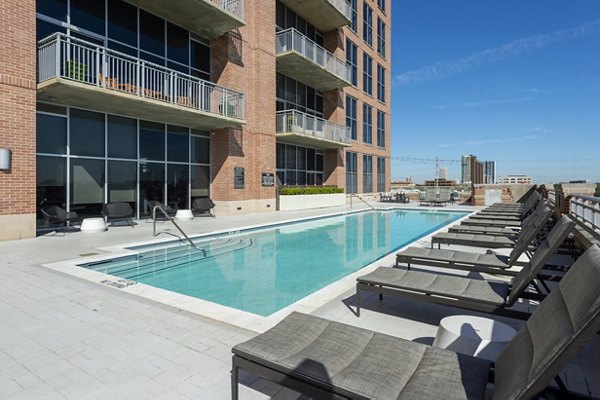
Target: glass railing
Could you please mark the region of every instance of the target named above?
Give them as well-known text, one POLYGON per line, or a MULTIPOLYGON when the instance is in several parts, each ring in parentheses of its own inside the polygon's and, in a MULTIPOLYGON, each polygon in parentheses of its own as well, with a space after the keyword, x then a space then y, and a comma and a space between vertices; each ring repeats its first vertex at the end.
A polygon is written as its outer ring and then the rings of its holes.
POLYGON ((346 126, 333 123, 323 119, 294 110, 277 111, 276 118, 276 133, 296 133, 316 138, 324 139, 345 144, 350 144, 350 130, 346 126))
POLYGON ((229 13, 242 20, 244 19, 244 0, 206 0, 209 2, 229 13))
POLYGON ((64 78, 88 85, 172 104, 226 117, 244 120, 244 94, 183 73, 85 41, 56 32, 51 36, 38 42, 38 82, 43 82, 53 78, 64 78))
POLYGON ((276 34, 276 54, 280 54, 292 51, 297 53, 319 65, 338 77, 348 82, 351 82, 351 68, 346 62, 338 58, 295 29, 290 28, 285 30, 281 31, 276 34))

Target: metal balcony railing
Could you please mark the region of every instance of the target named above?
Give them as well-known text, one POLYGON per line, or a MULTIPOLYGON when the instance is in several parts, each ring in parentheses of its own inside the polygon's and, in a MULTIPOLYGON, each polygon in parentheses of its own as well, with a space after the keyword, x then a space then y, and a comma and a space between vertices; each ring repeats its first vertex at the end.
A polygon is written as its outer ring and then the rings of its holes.
POLYGON ((338 77, 348 82, 351 82, 351 68, 346 62, 338 58, 295 29, 290 28, 285 30, 281 31, 276 34, 276 52, 278 55, 286 52, 293 51, 319 65, 338 77))
POLYGON ((276 118, 276 133, 296 133, 316 138, 320 138, 345 144, 350 144, 350 130, 345 126, 329 122, 326 120, 294 110, 277 111, 276 118))
POLYGON ((570 212, 572 216, 581 221, 590 225, 595 230, 600 229, 600 197, 586 196, 573 194, 570 198, 570 212))
POLYGON ((244 0, 207 0, 213 4, 236 17, 241 20, 244 20, 244 0))
POLYGON ((351 3, 347 0, 330 0, 328 1, 335 6, 348 20, 352 20, 352 8, 351 3))
POLYGON ((89 85, 190 108, 209 113, 240 120, 244 119, 244 94, 198 78, 91 43, 60 33, 56 33, 38 42, 38 83, 54 78, 63 78, 89 85))

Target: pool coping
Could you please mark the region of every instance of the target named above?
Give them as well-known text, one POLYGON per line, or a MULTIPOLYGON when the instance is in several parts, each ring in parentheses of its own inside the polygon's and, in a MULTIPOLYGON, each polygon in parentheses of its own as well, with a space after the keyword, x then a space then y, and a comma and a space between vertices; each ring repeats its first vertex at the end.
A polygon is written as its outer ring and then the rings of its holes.
MULTIPOLYGON (((104 246, 96 248, 104 253, 43 264, 44 267, 101 285, 112 289, 141 297, 145 299, 258 333, 268 330, 293 311, 308 313, 313 312, 328 302, 355 288, 356 278, 373 271, 382 264, 388 266, 395 263, 395 254, 418 243, 425 244, 433 235, 463 221, 476 211, 472 211, 450 223, 395 250, 360 269, 335 281, 266 317, 164 289, 91 270, 77 265, 84 263, 99 262, 104 260, 135 255, 140 252, 130 249, 135 247, 173 243, 179 241, 172 238, 147 240, 140 242, 132 242, 121 245, 104 246)), ((303 218, 292 218, 274 223, 263 223, 218 230, 208 233, 193 235, 192 239, 236 233, 294 223, 298 223, 323 218, 348 215, 370 211, 370 208, 353 211, 341 211, 303 218)), ((411 209, 398 207, 390 208, 377 207, 372 210, 381 211, 401 210, 407 211, 465 212, 465 210, 448 208, 443 210, 432 208, 411 209)))

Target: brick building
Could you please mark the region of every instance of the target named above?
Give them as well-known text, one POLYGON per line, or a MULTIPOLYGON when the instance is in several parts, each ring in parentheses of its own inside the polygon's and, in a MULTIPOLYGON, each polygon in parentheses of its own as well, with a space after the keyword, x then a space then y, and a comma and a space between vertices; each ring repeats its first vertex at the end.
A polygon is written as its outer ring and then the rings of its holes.
POLYGON ((0 3, 3 39, 0 61, 0 147, 12 151, 11 169, 0 171, 0 239, 32 237, 43 222, 40 208, 55 205, 82 217, 98 215, 104 202, 129 202, 139 219, 148 215, 150 199, 188 209, 195 198, 210 197, 215 201, 217 214, 243 213, 276 209, 276 185, 338 185, 348 193, 386 191, 390 178, 391 0, 253 0, 196 0, 169 2, 146 0, 5 0, 0 3))

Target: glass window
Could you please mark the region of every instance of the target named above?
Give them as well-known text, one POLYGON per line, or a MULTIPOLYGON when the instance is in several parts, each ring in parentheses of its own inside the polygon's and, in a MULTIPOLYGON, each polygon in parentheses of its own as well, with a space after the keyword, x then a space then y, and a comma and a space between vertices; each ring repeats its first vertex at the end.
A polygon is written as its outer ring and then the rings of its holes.
POLYGON ((385 158, 379 157, 377 159, 377 191, 380 192, 384 192, 386 191, 385 182, 385 158))
POLYGON ((131 205, 132 209, 136 210, 136 206, 137 166, 137 162, 121 161, 108 161, 108 178, 107 180, 108 202, 127 202, 131 205))
POLYGON ((164 125, 162 124, 145 121, 140 121, 139 138, 140 158, 150 160, 165 160, 165 146, 164 125))
POLYGON ((194 40, 191 40, 191 67, 204 72, 205 73, 210 74, 210 59, 210 47, 204 44, 194 40))
POLYGON ((351 20, 350 29, 355 32, 357 32, 357 24, 358 26, 357 19, 357 0, 350 0, 351 6, 351 20))
POLYGON ((379 101, 384 102, 385 102, 385 69, 379 64, 378 63, 377 80, 377 97, 379 101))
POLYGON ((296 157, 297 163, 297 169, 300 170, 306 170, 306 148, 298 146, 297 149, 297 153, 296 157))
POLYGON ((357 153, 346 151, 346 193, 357 193, 357 153))
POLYGON ((367 104, 363 104, 363 143, 372 144, 372 107, 367 104))
POLYGON ((36 118, 36 151, 39 153, 66 154, 67 136, 67 119, 64 117, 37 113, 36 118))
POLYGON ((71 172, 70 176, 71 180, 71 197, 70 201, 72 210, 76 211, 81 216, 100 215, 104 199, 105 165, 105 160, 85 159, 70 159, 71 167, 71 172))
POLYGON ((57 32, 66 33, 66 29, 54 24, 49 23, 43 20, 37 19, 36 22, 36 37, 38 41, 47 37, 57 32))
POLYGON ((316 154, 316 170, 319 171, 323 171, 324 169, 324 158, 323 154, 316 154))
POLYGON ((276 26, 281 29, 285 29, 285 17, 286 7, 280 1, 276 1, 276 26))
MULTIPOLYGON (((193 163, 210 164, 210 139, 207 137, 191 135, 191 162, 193 163)), ((191 132, 194 133, 194 131, 191 132)))
POLYGON ((164 204, 165 164, 163 163, 154 163, 140 162, 139 167, 139 185, 140 191, 139 195, 140 213, 145 215, 151 212, 147 203, 148 200, 154 201, 158 201, 164 204))
POLYGON ((201 198, 210 197, 210 170, 208 166, 191 165, 191 196, 192 200, 196 198, 201 198))
POLYGON ((276 148, 276 168, 279 169, 285 169, 285 144, 281 143, 277 143, 276 148))
POLYGON ((371 57, 367 53, 363 53, 363 91, 368 94, 372 96, 372 73, 373 61, 371 57))
POLYGON ((70 118, 70 150, 72 155, 85 156, 104 157, 105 153, 105 118, 104 114, 76 109, 71 109, 70 118))
POLYGON ((113 158, 120 158, 137 159, 137 123, 135 119, 127 118, 118 116, 108 115, 107 120, 107 142, 108 157, 113 158))
POLYGON ((379 9, 385 13, 386 9, 386 0, 377 0, 377 2, 379 9))
POLYGON ((381 147, 385 147, 385 113, 379 110, 377 110, 377 145, 381 147))
POLYGON ((370 46, 372 46, 372 31, 373 11, 371 7, 365 2, 363 4, 363 40, 370 46))
POLYGON ((49 206, 56 205, 66 209, 66 165, 67 159, 62 157, 56 157, 36 156, 36 205, 49 206))
POLYGON ((67 10, 67 0, 36 0, 36 12, 44 15, 50 17, 54 18, 61 21, 66 22, 67 10))
POLYGON ((147 12, 140 9, 139 11, 140 31, 140 48, 146 51, 162 56, 164 56, 165 48, 165 42, 164 38, 165 34, 164 20, 147 12))
POLYGON ((289 169, 296 169, 296 148, 295 146, 287 145, 286 148, 286 168, 289 169))
POLYGON ((105 5, 104 0, 70 0, 70 20, 71 24, 83 29, 88 30, 103 35, 105 34, 105 5))
POLYGON ((353 86, 357 86, 358 63, 357 59, 358 55, 358 46, 348 39, 346 39, 346 62, 350 65, 351 69, 351 82, 353 86))
POLYGON ((297 172, 294 170, 287 170, 285 176, 285 185, 290 185, 292 186, 297 185, 297 172))
POLYGON ((368 155, 363 155, 363 193, 370 193, 373 191, 372 182, 372 156, 368 155))
POLYGON ((310 171, 314 171, 316 166, 315 161, 315 149, 308 148, 306 149, 307 153, 306 154, 307 162, 306 169, 310 171))
POLYGON ((189 66, 190 43, 189 36, 189 31, 171 23, 167 23, 167 58, 189 66))
POLYGON ((134 6, 121 0, 108 0, 108 36, 112 39, 137 47, 137 8, 134 6))
POLYGON ((189 132, 188 128, 173 126, 168 125, 167 128, 167 161, 188 162, 189 160, 189 132))
POLYGON ((383 57, 387 56, 386 55, 385 47, 386 41, 386 35, 385 30, 386 26, 384 22, 378 16, 377 33, 377 50, 379 54, 383 57))
POLYGON ((189 165, 177 164, 167 164, 167 203, 172 206, 176 205, 178 208, 185 209, 189 208, 188 200, 189 196, 189 165))
POLYGON ((350 127, 351 137, 352 140, 357 140, 357 99, 347 95, 346 98, 346 125, 349 129, 350 127))

